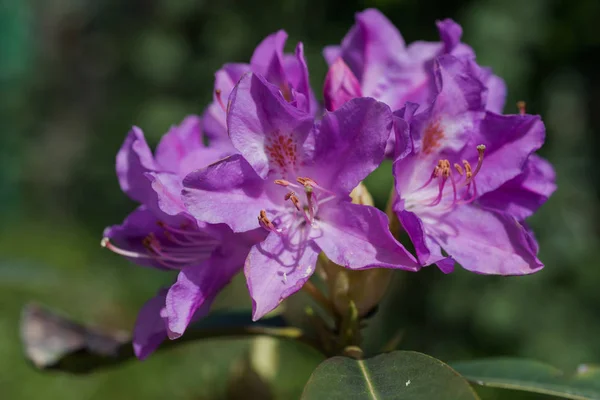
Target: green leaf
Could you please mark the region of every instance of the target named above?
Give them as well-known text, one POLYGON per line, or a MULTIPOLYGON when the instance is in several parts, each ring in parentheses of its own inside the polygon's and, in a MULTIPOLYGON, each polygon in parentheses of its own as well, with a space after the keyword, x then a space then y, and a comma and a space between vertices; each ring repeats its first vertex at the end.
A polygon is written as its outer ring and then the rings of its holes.
POLYGON ((305 387, 302 400, 325 399, 333 400, 338 399, 348 400, 359 399, 379 400, 380 399, 467 400, 479 399, 477 395, 465 379, 447 365, 440 361, 424 354, 410 351, 397 351, 392 353, 382 354, 372 358, 361 360, 337 356, 324 361, 314 372, 305 387))
POLYGON ((499 388, 519 390, 557 396, 568 399, 600 399, 600 367, 582 365, 574 375, 568 377, 561 371, 551 366, 536 361, 505 358, 495 358, 482 360, 452 363, 452 367, 462 374, 470 381, 481 385, 499 388))

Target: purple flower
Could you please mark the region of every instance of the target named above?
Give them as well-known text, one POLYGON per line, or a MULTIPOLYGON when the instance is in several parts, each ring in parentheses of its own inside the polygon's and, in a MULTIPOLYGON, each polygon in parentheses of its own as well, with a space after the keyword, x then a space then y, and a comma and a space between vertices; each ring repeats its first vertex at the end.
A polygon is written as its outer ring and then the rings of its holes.
POLYGON ((201 120, 196 117, 188 117, 179 126, 171 128, 158 145, 155 157, 151 152, 139 127, 131 130, 117 156, 117 173, 121 187, 132 199, 142 204, 119 225, 105 229, 102 245, 138 264, 162 269, 180 271, 176 282, 167 290, 161 290, 156 297, 148 301, 140 312, 134 331, 134 351, 140 359, 147 357, 167 337, 173 339, 181 336, 190 322, 206 315, 216 295, 242 267, 252 245, 266 236, 262 231, 256 230, 241 234, 235 234, 225 224, 213 225, 198 222, 186 212, 181 198, 182 180, 187 173, 222 158, 221 148, 206 147, 202 144, 200 130, 201 120))
POLYGON ((518 275, 532 273, 542 268, 543 264, 537 258, 537 243, 522 221, 544 203, 555 189, 553 168, 546 162, 532 153, 542 146, 545 136, 545 129, 540 117, 526 114, 502 116, 485 110, 485 86, 467 61, 448 55, 438 58, 434 65, 435 80, 438 94, 430 107, 415 115, 417 105, 409 103, 395 114, 395 128, 398 150, 394 165, 395 185, 397 198, 394 207, 400 221, 414 244, 418 257, 423 265, 435 263, 445 272, 452 272, 454 259, 469 271, 486 274, 518 275), (444 257, 441 248, 449 255, 444 257))
POLYGON ((189 212, 199 220, 211 223, 225 223, 238 233, 261 227, 269 234, 265 241, 252 247, 244 269, 253 303, 253 319, 258 319, 276 307, 281 301, 301 288, 314 272, 318 254, 322 251, 334 262, 351 269, 378 267, 400 268, 415 271, 419 266, 414 258, 390 234, 386 214, 372 207, 352 204, 348 194, 381 163, 392 119, 388 106, 373 99, 363 98, 351 100, 334 112, 326 114, 319 123, 315 123, 312 116, 288 103, 277 86, 271 84, 258 74, 248 74, 243 77, 231 94, 228 118, 229 133, 234 146, 240 153, 188 175, 184 181, 184 199, 189 212))
MULTIPOLYGON (((294 54, 283 54, 284 46, 287 39, 287 33, 281 30, 266 37, 256 48, 249 64, 239 63, 227 63, 215 75, 215 87, 213 101, 203 115, 204 130, 213 143, 223 144, 225 146, 231 146, 227 135, 226 114, 228 98, 232 90, 244 73, 251 72, 261 74, 271 83, 277 86, 287 100, 302 110, 314 114, 318 109, 318 104, 309 84, 307 64, 304 58, 303 43, 298 43, 294 54)), ((235 152, 234 148, 230 148, 231 152, 235 152)))
POLYGON ((347 87, 353 87, 352 81, 360 82, 360 91, 350 91, 355 97, 366 96, 374 98, 387 104, 394 110, 401 108, 408 101, 420 104, 429 104, 434 98, 436 94, 432 68, 434 58, 446 54, 450 54, 470 62, 488 89, 487 110, 501 112, 505 102, 506 89, 503 81, 488 69, 481 68, 475 62, 475 54, 470 47, 460 42, 462 31, 461 26, 449 19, 436 22, 442 42, 430 42, 418 41, 406 46, 402 36, 390 21, 380 11, 373 9, 369 9, 356 14, 356 23, 343 39, 341 46, 329 46, 324 49, 324 55, 330 67, 325 86, 325 101, 330 111, 347 99, 347 87), (333 85, 327 82, 347 82, 333 85))

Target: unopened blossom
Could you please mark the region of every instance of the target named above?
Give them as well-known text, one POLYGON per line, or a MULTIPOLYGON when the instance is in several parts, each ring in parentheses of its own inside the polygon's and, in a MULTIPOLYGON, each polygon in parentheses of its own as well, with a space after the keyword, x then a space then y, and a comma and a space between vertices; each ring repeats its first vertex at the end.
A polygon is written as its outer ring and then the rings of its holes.
POLYGON ((416 113, 418 105, 409 103, 395 114, 396 143, 399 148, 393 169, 397 199, 393 208, 413 243, 419 259, 423 265, 435 263, 445 272, 451 272, 455 261, 467 270, 484 274, 518 275, 532 273, 544 267, 537 257, 538 247, 532 234, 522 221, 544 203, 555 189, 553 169, 547 162, 532 154, 542 146, 545 136, 545 129, 540 117, 523 113, 516 115, 501 115, 485 110, 485 85, 465 61, 449 55, 437 58, 434 68, 438 94, 431 106, 416 113))
POLYGON ((230 145, 227 133, 226 113, 229 95, 243 74, 250 72, 261 74, 271 83, 277 86, 286 100, 295 105, 301 110, 314 114, 318 108, 318 104, 309 84, 307 65, 304 56, 303 44, 301 42, 297 44, 294 54, 288 54, 283 52, 288 33, 281 30, 268 36, 257 46, 249 63, 226 63, 215 75, 213 101, 206 110, 203 116, 204 125, 203 130, 211 140, 211 144, 229 146, 231 153, 235 151, 230 145))
POLYGON ((432 101, 436 93, 432 67, 435 58, 445 54, 450 54, 467 61, 488 90, 487 109, 496 112, 501 112, 505 102, 506 90, 503 80, 492 74, 490 69, 481 67, 476 64, 474 50, 461 42, 462 28, 449 18, 436 23, 440 36, 441 42, 417 41, 407 46, 395 26, 379 10, 369 9, 356 14, 356 22, 344 38, 340 46, 329 46, 325 48, 324 55, 330 67, 325 83, 324 93, 327 110, 333 110, 349 98, 364 96, 372 97, 389 105, 393 111, 404 106, 407 101, 427 105, 432 101))
POLYGON ((239 153, 191 174, 184 181, 184 195, 187 208, 196 219, 212 223, 225 223, 236 232, 243 232, 261 227, 268 235, 265 241, 253 246, 247 259, 244 270, 253 304, 253 319, 258 319, 276 307, 281 301, 301 288, 314 272, 318 254, 322 251, 335 263, 353 269, 384 267, 417 270, 420 265, 390 234, 386 215, 374 207, 350 203, 349 193, 381 163, 392 120, 391 110, 386 105, 369 98, 354 99, 332 113, 327 113, 319 123, 315 123, 313 116, 293 106, 286 100, 277 86, 271 84, 258 74, 249 74, 244 76, 231 94, 228 121, 229 132, 233 145, 239 153))
POLYGON ((168 337, 172 339, 180 337, 190 322, 207 314, 216 295, 242 267, 251 246, 266 236, 259 230, 235 235, 227 225, 211 225, 198 222, 186 212, 180 195, 183 177, 191 171, 222 158, 221 148, 206 147, 202 144, 200 130, 201 122, 199 117, 187 117, 179 126, 174 126, 162 139, 153 156, 140 129, 135 127, 131 130, 117 156, 117 173, 121 187, 130 197, 142 204, 119 225, 109 227, 105 230, 102 245, 138 264, 162 269, 180 271, 177 280, 168 290, 163 289, 142 308, 137 320, 133 339, 135 354, 143 360, 168 337))

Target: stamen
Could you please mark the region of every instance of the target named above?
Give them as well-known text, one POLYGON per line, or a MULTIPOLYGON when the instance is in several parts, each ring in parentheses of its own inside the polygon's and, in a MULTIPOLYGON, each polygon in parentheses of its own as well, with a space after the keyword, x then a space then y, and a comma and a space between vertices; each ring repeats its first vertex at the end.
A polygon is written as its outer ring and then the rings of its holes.
POLYGON ((218 103, 224 112, 227 113, 227 109, 224 104, 221 96, 222 92, 220 89, 216 89, 215 92, 216 98, 218 103))
POLYGON ((287 201, 287 200, 291 200, 291 201, 297 210, 301 212, 306 221, 309 225, 312 224, 312 220, 306 212, 301 206, 300 201, 294 192, 290 192, 285 195, 284 199, 287 201))
POLYGON ((524 101, 519 101, 517 102, 517 106, 520 115, 525 115, 526 113, 526 102, 524 101))
POLYGON ((297 182, 306 187, 307 186, 319 187, 318 186, 318 185, 313 179, 305 177, 299 177, 295 180, 297 180, 297 182))
POLYGON ((459 174, 460 175, 462 176, 464 173, 462 168, 457 162, 456 164, 455 162, 454 167, 459 174))
POLYGON ((157 225, 164 229, 173 233, 184 235, 188 237, 193 237, 194 239, 198 239, 204 238, 208 239, 212 238, 212 236, 204 232, 193 230, 185 229, 191 225, 187 224, 182 224, 180 229, 167 224, 161 221, 157 221, 157 225))
POLYGON ((427 181, 422 186, 417 189, 417 191, 423 189, 429 185, 433 180, 434 179, 440 176, 441 172, 440 164, 442 160, 439 160, 437 165, 432 172, 432 173, 427 181))
POLYGON ((468 183, 472 177, 473 176, 472 169, 470 163, 466 160, 462 160, 465 170, 466 182, 468 183))
POLYGON ((452 186, 453 194, 453 199, 452 204, 450 204, 447 208, 447 209, 451 209, 457 202, 457 186, 453 175, 451 174, 449 175, 452 186))
POLYGON ((302 209, 300 205, 300 202, 298 198, 294 192, 288 192, 284 197, 285 201, 290 200, 298 211, 302 211, 302 209))
POLYGON ((441 180, 440 178, 438 189, 438 194, 436 198, 430 203, 427 205, 431 206, 435 206, 437 205, 441 202, 443 195, 444 187, 447 179, 443 178, 441 180))
POLYGON ((264 228, 269 231, 280 233, 281 231, 282 230, 278 230, 268 218, 265 210, 261 210, 258 217, 259 224, 264 228))
POLYGON ((291 185, 291 183, 289 181, 281 179, 276 179, 274 182, 275 184, 286 187, 291 185))
POLYGON ((475 178, 482 168, 486 146, 481 144, 476 147, 479 156, 474 170, 468 160, 462 160, 463 167, 457 163, 451 165, 448 159, 440 159, 434 168, 428 180, 420 187, 416 191, 424 189, 434 180, 438 179, 438 193, 433 199, 427 195, 426 199, 419 202, 426 206, 437 206, 443 201, 445 185, 449 178, 452 186, 452 201, 447 208, 451 208, 456 205, 469 203, 475 200, 477 196, 475 178), (461 181, 456 180, 453 174, 453 168, 460 176, 464 176, 465 179, 461 181), (472 186, 473 193, 470 192, 472 186))
POLYGON ((305 190, 307 198, 308 207, 310 220, 313 221, 314 219, 315 210, 315 206, 313 202, 313 190, 312 186, 308 185, 306 187, 305 185, 305 190))

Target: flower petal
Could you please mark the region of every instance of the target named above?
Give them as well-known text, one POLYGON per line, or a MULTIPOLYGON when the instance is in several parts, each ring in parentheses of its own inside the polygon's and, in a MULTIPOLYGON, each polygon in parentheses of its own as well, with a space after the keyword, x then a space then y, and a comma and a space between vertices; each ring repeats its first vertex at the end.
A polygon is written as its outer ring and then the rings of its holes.
POLYGON ((234 87, 245 72, 246 73, 250 71, 250 65, 241 63, 228 63, 215 73, 215 80, 213 98, 212 102, 205 111, 202 118, 203 122, 203 130, 209 139, 211 146, 222 142, 230 144, 230 140, 227 133, 226 110, 230 94, 234 87))
POLYGON ((411 123, 411 132, 417 151, 426 154, 436 154, 443 151, 460 152, 478 129, 481 121, 485 115, 484 108, 485 88, 472 71, 468 64, 451 55, 446 55, 436 59, 434 69, 437 85, 439 92, 432 106, 428 109, 414 116, 411 123))
POLYGON ((171 127, 168 133, 163 136, 156 149, 156 161, 160 166, 161 170, 175 174, 179 174, 181 160, 191 153, 199 149, 204 147, 201 138, 201 132, 202 120, 197 116, 193 115, 187 117, 177 126, 171 127))
POLYGON ((415 259, 401 244, 396 241, 389 230, 389 221, 385 213, 373 207, 354 204, 347 202, 341 202, 336 205, 324 207, 320 214, 321 220, 317 228, 313 228, 318 232, 311 235, 317 244, 330 260, 338 264, 354 270, 379 267, 404 269, 405 270, 416 271, 421 267, 415 259))
POLYGON ((263 75, 267 80, 275 85, 279 86, 287 81, 283 65, 283 51, 288 35, 284 30, 281 30, 268 36, 257 46, 253 54, 250 62, 253 72, 263 75))
POLYGON ((364 95, 370 95, 377 91, 378 82, 390 71, 390 66, 397 62, 397 57, 405 48, 404 40, 394 25, 380 12, 374 9, 368 9, 355 15, 356 23, 347 34, 342 43, 342 57, 356 76, 362 83, 364 95))
POLYGON ((306 231, 300 231, 291 237, 279 235, 273 232, 268 235, 265 241, 254 246, 251 250, 246 261, 244 269, 248 287, 253 303, 253 320, 256 321, 275 308, 286 298, 299 290, 314 272, 317 258, 320 251, 313 241, 305 237, 306 231))
POLYGON ((329 45, 331 46, 326 46, 323 50, 323 56, 325 59, 328 65, 332 65, 338 58, 342 57, 342 50, 341 46, 333 45, 329 45))
POLYGON ((176 283, 169 289, 166 299, 166 311, 169 339, 179 338, 184 332, 191 321, 199 319, 207 314, 217 294, 230 282, 234 275, 242 270, 249 248, 235 247, 225 254, 217 251, 206 261, 200 265, 187 267, 180 271, 176 283))
POLYGON ((303 44, 301 42, 297 44, 294 55, 285 54, 283 60, 286 77, 296 92, 300 93, 305 97, 307 101, 305 106, 301 108, 304 111, 313 115, 317 112, 319 105, 313 92, 310 86, 308 67, 305 58, 303 44))
POLYGON ((487 112, 479 130, 468 147, 474 154, 474 147, 480 144, 486 145, 485 157, 483 161, 483 166, 477 176, 477 191, 481 195, 496 189, 505 183, 521 174, 530 155, 542 146, 545 139, 545 127, 540 117, 532 115, 499 115, 487 112))
POLYGON ((149 180, 156 195, 150 197, 146 200, 145 204, 158 215, 165 213, 168 217, 164 218, 166 222, 176 224, 179 218, 177 218, 178 214, 187 212, 181 197, 181 191, 183 187, 181 180, 178 176, 168 173, 161 173, 147 172, 144 177, 149 180), (174 220, 169 217, 175 217, 178 219, 174 220))
POLYGON ((151 186, 149 181, 144 178, 144 173, 157 170, 157 166, 155 162, 151 151, 144 137, 142 130, 137 127, 133 127, 126 138, 116 157, 116 169, 121 189, 133 200, 144 203, 148 197, 153 195, 151 186))
POLYGON ((135 355, 138 359, 143 360, 156 350, 167 337, 166 323, 161 314, 165 307, 166 289, 161 289, 157 295, 146 302, 139 312, 133 332, 133 347, 135 355))
POLYGON ((497 189, 484 195, 478 199, 478 203, 484 207, 505 213, 513 216, 519 220, 524 220, 533 214, 540 206, 546 202, 552 193, 556 190, 555 173, 553 168, 550 163, 540 157, 535 155, 531 155, 528 160, 522 174, 505 183, 497 189))
POLYGON ((530 232, 513 217, 506 214, 485 210, 475 206, 466 205, 457 208, 452 212, 448 214, 434 226, 426 226, 427 230, 443 249, 464 268, 470 271, 483 274, 510 275, 521 275, 535 273, 544 266, 536 256, 537 251, 535 241, 530 232))
POLYGON ((385 148, 392 126, 392 115, 388 106, 371 98, 358 98, 349 101, 333 113, 327 112, 322 121, 318 132, 315 137, 315 143, 314 164, 305 168, 308 176, 315 179, 317 183, 324 187, 347 196, 358 184, 380 165, 383 160, 385 148))
POLYGON ((456 57, 467 59, 475 59, 475 54, 471 47, 461 43, 461 39, 463 31, 461 26, 451 19, 443 19, 445 20, 435 22, 437 27, 443 44, 443 48, 440 54, 451 54, 456 57))
POLYGON ((412 135, 410 133, 410 121, 420 105, 408 101, 405 106, 393 113, 394 133, 390 137, 386 145, 386 156, 387 156, 395 160, 404 158, 415 151, 412 135))
POLYGON ((361 97, 362 93, 359 81, 345 63, 342 58, 338 58, 330 67, 325 79, 324 88, 324 92, 325 106, 328 111, 335 111, 349 100, 357 97, 361 97))
POLYGON ((444 273, 449 273, 453 271, 454 267, 454 260, 450 257, 446 257, 442 255, 440 246, 428 238, 423 223, 414 213, 401 209, 395 210, 404 229, 409 236, 414 246, 420 263, 425 266, 430 265, 435 263, 444 273))
POLYGON ((265 178, 272 170, 283 176, 293 172, 302 161, 302 146, 313 124, 313 117, 299 110, 285 100, 277 88, 263 79, 259 74, 246 74, 240 81, 231 94, 228 118, 229 134, 234 147, 244 156, 261 178, 265 178))
POLYGON ((130 261, 141 266, 148 266, 160 269, 167 269, 158 262, 152 257, 148 257, 148 252, 143 243, 144 239, 151 233, 157 234, 163 231, 158 224, 158 220, 153 212, 145 206, 141 206, 127 216, 121 225, 110 226, 104 230, 103 237, 108 238, 113 245, 129 254, 126 258, 130 261))
POLYGON ((234 155, 226 158, 205 168, 192 173, 185 178, 183 183, 184 189, 182 194, 186 208, 197 220, 213 224, 224 223, 228 225, 236 232, 242 232, 258 228, 258 216, 261 210, 271 210, 277 208, 267 191, 268 187, 277 185, 266 185, 264 180, 260 178, 244 158, 240 155, 234 155))

